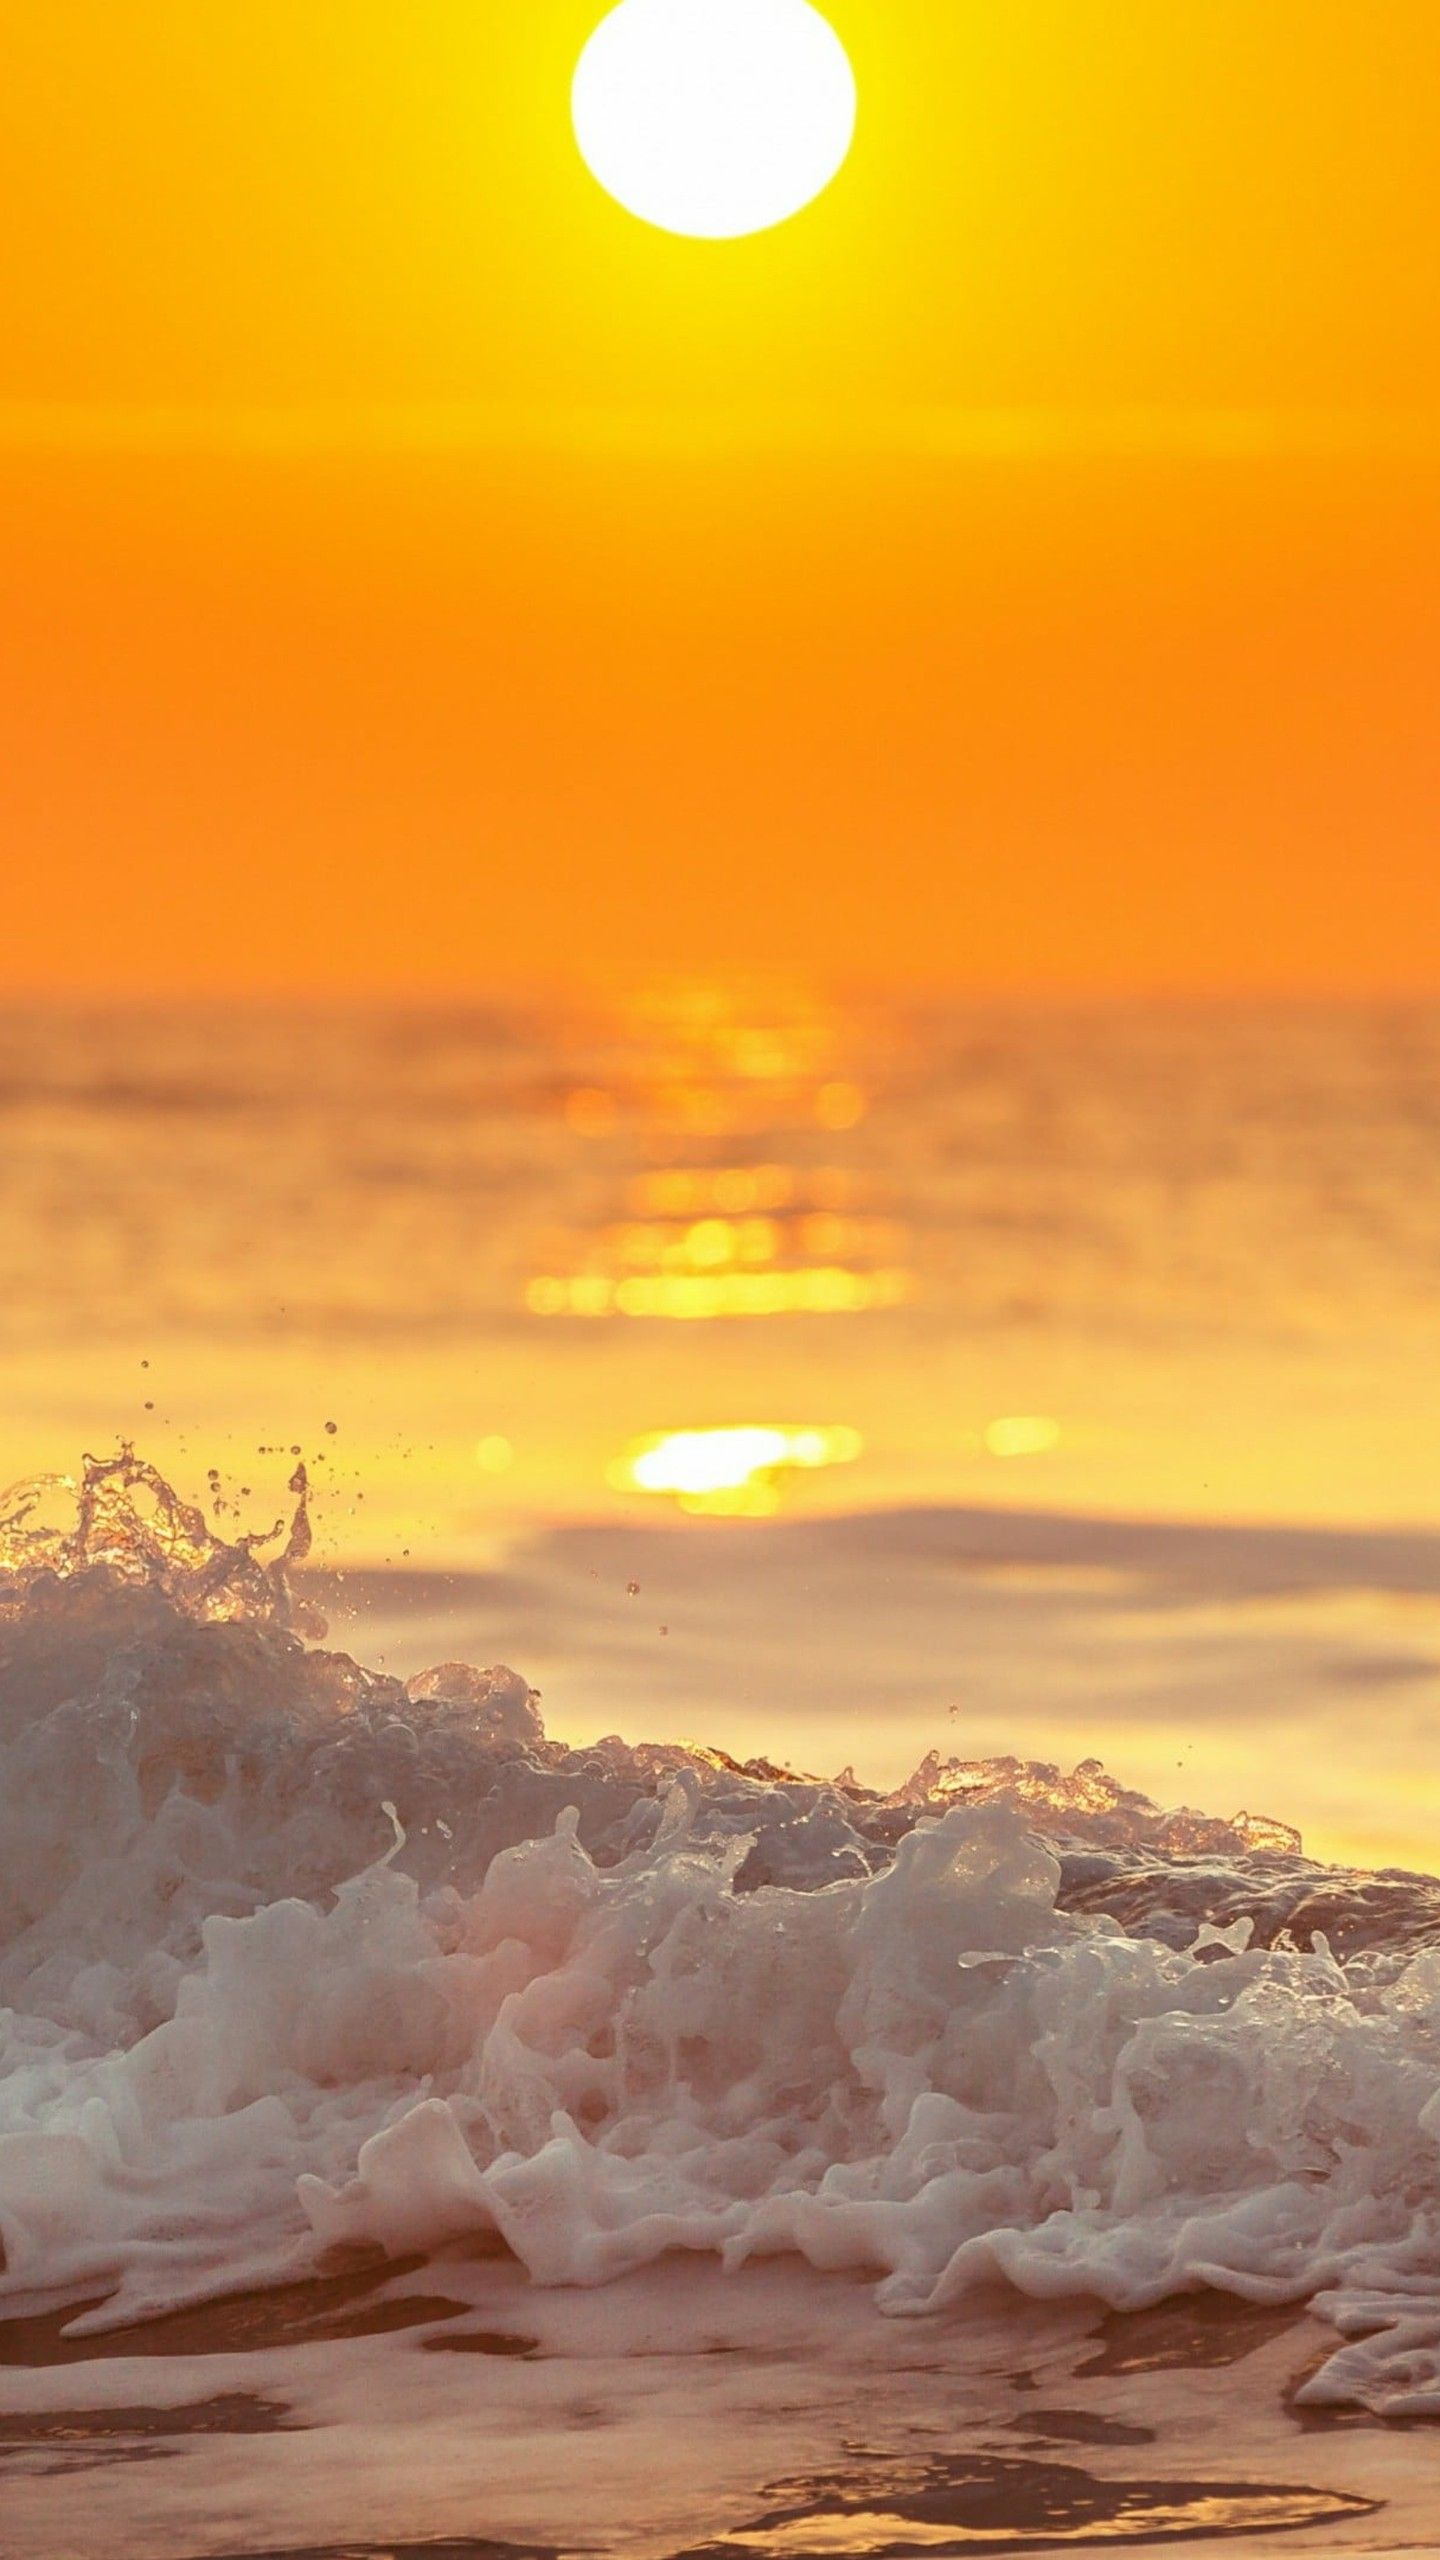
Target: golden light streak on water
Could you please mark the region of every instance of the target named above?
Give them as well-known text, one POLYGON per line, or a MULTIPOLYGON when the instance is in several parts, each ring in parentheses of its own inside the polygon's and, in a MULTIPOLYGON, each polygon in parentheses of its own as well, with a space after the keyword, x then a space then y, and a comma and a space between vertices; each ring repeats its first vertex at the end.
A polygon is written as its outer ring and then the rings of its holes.
POLYGON ((668 1167, 636 1176, 627 1188, 627 1204, 639 1219, 684 1218, 716 1213, 733 1217, 749 1213, 772 1214, 790 1209, 835 1213, 855 1206, 862 1190, 856 1174, 834 1165, 803 1168, 780 1163, 710 1167, 668 1167))
POLYGON ((733 1269, 713 1274, 652 1274, 619 1277, 603 1272, 538 1276, 526 1286, 526 1307, 535 1316, 597 1318, 621 1317, 692 1322, 799 1314, 852 1314, 904 1305, 911 1295, 911 1274, 901 1269, 885 1268, 864 1272, 828 1265, 771 1270, 733 1269))
POLYGON ((687 1512, 757 1517, 778 1509, 781 1483, 787 1473, 853 1463, 863 1453, 861 1434, 846 1426, 754 1424, 652 1435, 636 1441, 606 1472, 616 1489, 671 1497, 687 1512))
POLYGON ((612 1055, 596 1078, 565 1091, 561 1106, 569 1130, 594 1144, 596 1172, 612 1192, 583 1227, 536 1237, 522 1303, 530 1316, 592 1320, 617 1317, 690 1323, 799 1314, 837 1316, 903 1306, 912 1297, 907 1226, 882 1214, 873 1183, 843 1161, 844 1141, 867 1117, 872 1096, 856 1074, 843 1016, 811 992, 693 983, 635 994, 614 1021, 612 1055), (818 1164, 805 1157, 825 1136, 841 1142, 818 1164))
POLYGON ((984 1446, 990 1455, 1001 1458, 1047 1454, 1058 1446, 1063 1435, 1060 1423, 1050 1415, 1023 1415, 997 1418, 984 1430, 984 1446))

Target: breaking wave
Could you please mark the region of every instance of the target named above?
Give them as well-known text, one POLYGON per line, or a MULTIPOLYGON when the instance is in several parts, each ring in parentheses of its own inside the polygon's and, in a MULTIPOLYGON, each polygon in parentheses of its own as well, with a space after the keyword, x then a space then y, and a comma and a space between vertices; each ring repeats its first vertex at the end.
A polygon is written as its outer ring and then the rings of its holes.
POLYGON ((1031 2296, 1088 2295, 1122 2309, 1206 2285, 1262 2302, 1314 2302, 1341 2335, 1307 2397, 1440 2414, 1440 1885, 1317 1866, 1283 1824, 1163 1812, 1087 1763, 1070 1776, 1022 1762, 928 1761, 893 1795, 689 1746, 561 1745, 517 1674, 446 1666, 403 1685, 322 1648, 292 1585, 308 1543, 303 1475, 289 1534, 228 1543, 130 1452, 86 1467, 71 1518, 46 1526, 51 1488, 25 1487, 0 1518, 0 2308, 87 2298, 92 2329, 298 2273, 346 2243, 405 2252, 492 2232, 546 2285, 597 2284, 677 2248, 717 2252, 728 2266, 775 2251, 872 2275, 887 2309, 922 2315, 999 2276, 1031 2296))

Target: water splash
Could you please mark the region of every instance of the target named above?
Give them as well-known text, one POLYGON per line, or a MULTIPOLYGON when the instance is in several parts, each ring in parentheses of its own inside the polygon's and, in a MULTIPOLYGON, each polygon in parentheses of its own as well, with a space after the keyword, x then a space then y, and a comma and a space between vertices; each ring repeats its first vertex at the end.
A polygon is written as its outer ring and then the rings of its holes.
POLYGON ((5 1505, 0 1603, 0 2305, 104 2294, 93 2326, 304 2273, 337 2243, 406 2251, 469 2232, 497 2233, 543 2284, 598 2283, 681 2246, 735 2265, 772 2251, 870 2272, 888 2310, 923 2314, 998 2276, 1036 2297, 1082 2293, 1129 2310, 1208 2284, 1256 2302, 1318 2302, 1347 2341, 1304 2390, 1410 2413, 1440 2411, 1440 1887, 1425 1877, 1362 1877, 1309 1862, 1285 1825, 1163 1811, 1097 1767, 930 1759, 893 1795, 684 1744, 569 1749, 543 1731, 534 1694, 514 1671, 447 1665, 405 1684, 313 1643, 290 1578, 309 1538, 302 1477, 290 1529, 227 1542, 130 1450, 86 1465, 63 1526, 45 1519, 54 1487, 27 1487, 5 1505))
POLYGON ((14 1613, 39 1599, 51 1583, 81 1580, 156 1591, 198 1622, 250 1621, 323 1635, 323 1624, 307 1606, 297 1606, 289 1576, 312 1551, 308 1477, 301 1462, 287 1484, 295 1509, 270 1529, 223 1541, 212 1531, 199 1507, 184 1500, 160 1472, 124 1442, 111 1458, 84 1457, 80 1476, 50 1475, 29 1479, 0 1494, 0 1610, 14 1613), (57 1501, 74 1515, 57 1523, 46 1515, 57 1501), (280 1553, 266 1560, 262 1551, 284 1539, 280 1553))

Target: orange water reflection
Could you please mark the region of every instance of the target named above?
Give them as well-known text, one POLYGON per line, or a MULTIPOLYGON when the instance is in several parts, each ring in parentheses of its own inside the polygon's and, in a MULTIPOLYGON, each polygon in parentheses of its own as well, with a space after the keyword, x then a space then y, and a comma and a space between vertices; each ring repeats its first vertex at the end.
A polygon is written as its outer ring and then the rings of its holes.
POLYGON ((814 993, 693 983, 631 997, 617 1021, 613 1064, 606 1079, 575 1087, 564 1097, 564 1117, 577 1136, 611 1149, 596 1166, 600 1186, 589 1225, 536 1239, 536 1267, 524 1286, 524 1306, 532 1316, 697 1322, 790 1315, 851 1315, 903 1305, 913 1293, 907 1228, 874 1199, 857 1166, 836 1159, 835 1142, 862 1125, 871 1098, 844 1053, 842 1017, 814 993))
POLYGON ((651 1435, 634 1443, 606 1472, 615 1488, 671 1498, 684 1512, 763 1518, 779 1508, 780 1488, 790 1474, 852 1463, 862 1454, 862 1435, 847 1426, 746 1425, 710 1428, 651 1435))

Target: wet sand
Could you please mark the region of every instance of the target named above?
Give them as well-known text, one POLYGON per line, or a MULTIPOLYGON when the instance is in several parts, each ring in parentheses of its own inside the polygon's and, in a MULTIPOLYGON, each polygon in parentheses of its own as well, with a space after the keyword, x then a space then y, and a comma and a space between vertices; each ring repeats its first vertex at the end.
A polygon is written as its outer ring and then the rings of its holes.
POLYGON ((404 2282, 426 2263, 419 2258, 395 2261, 378 2260, 295 2283, 244 2294, 126 2326, 122 2331, 79 2327, 89 2315, 103 2313, 103 2298, 93 2298, 38 2315, 0 2321, 0 2367, 47 2367, 116 2356, 181 2358, 235 2353, 327 2340, 370 2337, 464 2315, 468 2306, 445 2295, 409 2290, 404 2282))
POLYGON ((459 2252, 429 2262, 375 2263, 116 2332, 66 2336, 74 2305, 0 2326, 0 2478, 7 2560, 207 2560, 542 2560, 593 2552, 618 2560, 911 2560, 911 2555, 1113 2548, 1386 2553, 1434 2550, 1440 2531, 1435 2429, 1312 2425, 1290 2397, 1316 2354, 1320 2332, 1304 2315, 1203 2294, 1122 2318, 1084 2302, 1040 2307, 996 2291, 938 2319, 884 2320, 863 2286, 777 2262, 731 2278, 681 2258, 594 2293, 540 2291, 510 2260, 459 2252))

